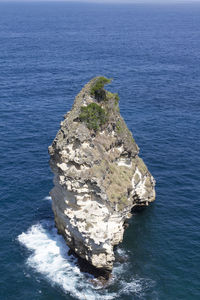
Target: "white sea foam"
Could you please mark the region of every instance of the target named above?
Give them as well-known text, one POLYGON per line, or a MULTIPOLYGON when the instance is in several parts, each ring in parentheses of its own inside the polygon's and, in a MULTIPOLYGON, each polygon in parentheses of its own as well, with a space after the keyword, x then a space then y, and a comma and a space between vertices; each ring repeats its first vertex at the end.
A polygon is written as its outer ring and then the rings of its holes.
MULTIPOLYGON (((33 251, 32 255, 28 258, 27 263, 33 268, 47 277, 53 284, 57 284, 73 296, 78 299, 96 300, 102 298, 102 294, 99 294, 90 282, 92 277, 90 275, 82 273, 80 271, 76 264, 76 260, 73 256, 68 257, 67 253, 69 249, 66 245, 62 237, 57 234, 56 230, 51 223, 46 222, 42 224, 33 225, 27 232, 20 235, 18 237, 19 242, 27 247, 28 249, 33 251)), ((103 298, 108 300, 115 298, 116 294, 112 293, 109 295, 103 295, 103 298)))
POLYGON ((50 201, 52 201, 51 196, 47 196, 43 198, 43 200, 50 201))
MULTIPOLYGON (((134 280, 133 278, 129 278, 129 280, 124 280, 123 275, 128 266, 128 262, 126 263, 116 265, 113 271, 113 278, 110 285, 106 288, 103 289, 95 288, 91 282, 92 276, 81 272, 76 264, 76 258, 67 254, 69 249, 66 245, 63 238, 59 235, 58 235, 53 223, 54 222, 44 221, 32 226, 27 232, 20 235, 18 237, 19 242, 28 248, 32 253, 27 260, 27 264, 45 276, 52 284, 56 284, 61 287, 64 291, 77 299, 95 300, 102 299, 108 300, 115 299, 120 299, 122 295, 132 295, 140 293, 143 283, 139 280, 134 280)), ((120 254, 127 255, 120 250, 119 251, 120 254)))

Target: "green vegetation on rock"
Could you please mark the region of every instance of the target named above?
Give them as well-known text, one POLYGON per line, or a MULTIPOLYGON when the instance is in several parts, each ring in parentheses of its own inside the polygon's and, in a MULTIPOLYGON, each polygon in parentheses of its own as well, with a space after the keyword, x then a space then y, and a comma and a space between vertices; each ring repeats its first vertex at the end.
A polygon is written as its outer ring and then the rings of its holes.
POLYGON ((106 93, 106 100, 109 100, 114 98, 114 94, 108 91, 106 93))
POLYGON ((134 161, 132 161, 132 165, 129 169, 125 166, 118 166, 115 161, 111 162, 111 157, 109 153, 109 159, 103 159, 99 165, 94 165, 91 169, 90 171, 92 176, 99 178, 104 178, 102 185, 103 187, 106 191, 108 198, 112 203, 117 203, 118 207, 120 210, 130 203, 129 201, 128 190, 132 188, 132 177, 135 171, 136 166, 135 165, 134 161))
POLYGON ((110 91, 106 91, 106 96, 105 100, 110 101, 108 100, 114 99, 115 101, 115 105, 118 105, 120 97, 119 99, 119 97, 118 93, 111 93, 110 91))
POLYGON ((122 166, 119 167, 116 163, 112 163, 108 162, 107 167, 108 169, 109 167, 108 173, 104 181, 103 185, 106 190, 108 196, 112 203, 113 202, 118 203, 119 206, 120 204, 120 209, 121 209, 128 204, 128 189, 131 188, 131 184, 132 176, 133 173, 135 168, 134 163, 131 168, 129 168, 122 166))
POLYGON ((92 87, 91 90, 91 94, 94 95, 95 95, 95 92, 101 89, 103 89, 105 84, 109 84, 111 81, 112 80, 102 76, 98 78, 95 83, 92 87))
POLYGON ((107 119, 106 111, 99 105, 95 103, 91 103, 85 107, 83 105, 81 108, 81 112, 79 116, 79 118, 81 122, 85 122, 88 128, 88 129, 92 129, 95 131, 97 131, 102 125, 106 123, 107 119))
POLYGON ((105 77, 101 76, 102 77, 98 77, 96 81, 92 87, 91 90, 91 95, 95 97, 97 100, 101 101, 106 99, 106 93, 104 89, 104 85, 107 84, 109 84, 111 81, 112 80, 105 77))
POLYGON ((118 133, 122 131, 123 129, 120 121, 119 119, 116 123, 116 128, 118 133))
POLYGON ((117 105, 119 101, 120 98, 119 97, 118 93, 114 93, 115 103, 117 105))

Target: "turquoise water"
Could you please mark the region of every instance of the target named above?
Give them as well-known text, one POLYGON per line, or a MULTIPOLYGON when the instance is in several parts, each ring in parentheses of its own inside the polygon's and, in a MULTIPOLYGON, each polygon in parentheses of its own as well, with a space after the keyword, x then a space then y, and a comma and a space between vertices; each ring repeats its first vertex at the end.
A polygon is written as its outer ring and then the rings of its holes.
POLYGON ((200 214, 200 187, 199 183, 200 165, 199 151, 200 147, 200 102, 199 98, 200 92, 200 5, 102 5, 59 3, 0 3, 0 10, 0 142, 0 187, 0 216, 0 252, 0 276, 1 280, 0 299, 35 299, 39 300, 72 299, 173 300, 193 300, 200 299, 199 282, 200 214), (157 198, 155 203, 143 212, 134 215, 126 232, 123 243, 117 250, 112 282, 104 289, 98 289, 91 285, 89 275, 81 274, 76 264, 75 258, 67 256, 67 249, 61 237, 56 234, 51 207, 51 199, 47 196, 52 186, 52 174, 48 165, 48 148, 56 134, 63 116, 71 107, 75 96, 86 82, 93 77, 101 74, 115 79, 109 89, 119 93, 121 112, 141 149, 141 155, 156 179, 157 198))

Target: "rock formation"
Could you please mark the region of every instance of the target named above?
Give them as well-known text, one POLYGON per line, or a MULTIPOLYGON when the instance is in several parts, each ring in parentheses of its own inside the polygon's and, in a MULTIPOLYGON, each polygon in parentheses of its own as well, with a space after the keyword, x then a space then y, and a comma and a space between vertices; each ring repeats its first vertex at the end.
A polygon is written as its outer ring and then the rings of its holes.
POLYGON ((96 268, 111 271, 115 259, 114 256, 113 247, 123 241, 124 224, 131 216, 132 208, 140 206, 146 206, 155 199, 155 181, 143 161, 138 155, 139 149, 119 112, 118 95, 105 90, 103 86, 111 81, 103 77, 97 77, 88 82, 75 99, 73 107, 65 116, 57 135, 49 149, 51 168, 54 174, 54 187, 51 192, 53 210, 55 217, 55 223, 59 233, 63 235, 67 244, 77 255, 86 260, 96 268))

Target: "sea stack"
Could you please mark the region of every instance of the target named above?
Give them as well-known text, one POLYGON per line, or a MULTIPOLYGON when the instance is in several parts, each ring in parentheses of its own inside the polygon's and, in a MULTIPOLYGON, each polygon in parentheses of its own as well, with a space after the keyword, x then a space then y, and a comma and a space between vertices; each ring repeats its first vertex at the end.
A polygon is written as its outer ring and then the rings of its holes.
POLYGON ((58 132, 52 144, 49 148, 50 160, 50 165, 54 175, 54 186, 50 193, 52 200, 52 205, 55 218, 55 223, 59 233, 62 234, 68 246, 80 257, 84 259, 97 269, 111 272, 115 260, 113 247, 122 241, 126 222, 132 215, 133 208, 148 206, 155 198, 155 181, 143 161, 138 155, 139 149, 131 133, 119 112, 119 99, 118 94, 114 94, 104 89, 105 84, 110 83, 110 79, 103 77, 96 77, 84 86, 80 93, 76 97, 72 109, 66 114, 58 132))

